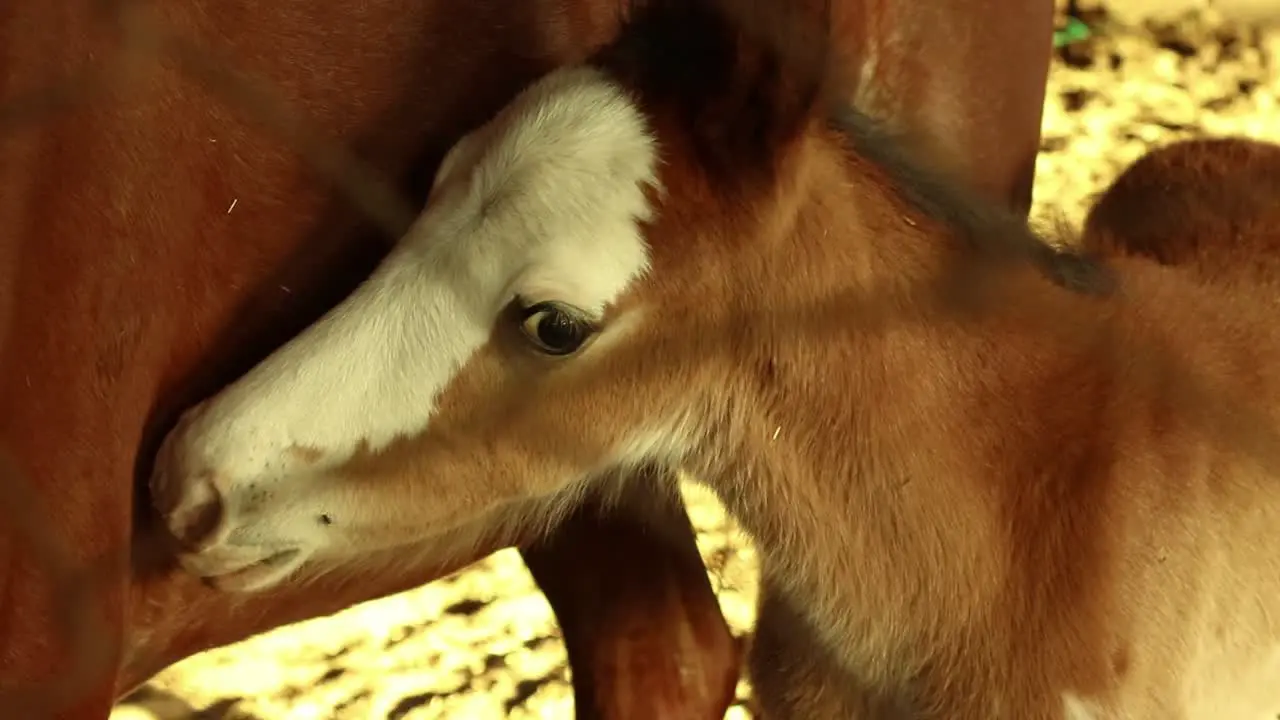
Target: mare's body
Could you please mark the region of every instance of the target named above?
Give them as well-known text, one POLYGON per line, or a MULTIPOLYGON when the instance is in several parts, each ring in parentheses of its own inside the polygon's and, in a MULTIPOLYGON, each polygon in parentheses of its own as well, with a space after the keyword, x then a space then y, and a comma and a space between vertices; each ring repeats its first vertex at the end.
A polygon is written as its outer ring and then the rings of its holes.
MULTIPOLYGON (((344 295, 387 250, 364 215, 321 179, 292 142, 300 135, 290 127, 265 129, 244 97, 216 90, 239 87, 182 61, 181 46, 147 42, 150 22, 270 83, 267 96, 284 100, 316 135, 342 142, 411 197, 421 199, 435 164, 449 143, 507 101, 520 86, 555 65, 579 59, 615 32, 617 12, 612 3, 567 0, 508 5, 382 0, 357 6, 278 3, 235 7, 197 1, 138 7, 122 27, 80 5, 17 0, 0 14, 0 103, 56 100, 30 118, 6 104, 0 124, 0 448, 35 491, 39 532, 64 544, 72 563, 96 567, 87 606, 99 622, 102 651, 82 673, 65 671, 82 648, 64 637, 60 604, 74 587, 56 582, 26 531, 0 524, 0 704, 97 720, 119 694, 189 653, 430 580, 498 547, 472 538, 425 547, 410 564, 400 551, 377 553, 310 583, 245 596, 218 592, 175 567, 137 477, 149 473, 151 453, 177 413, 253 364, 344 295), (74 89, 70 106, 38 91, 65 81, 74 89), (48 693, 25 693, 27 684, 57 679, 48 693)), ((732 683, 733 649, 701 570, 686 523, 668 503, 657 511, 670 542, 665 547, 636 520, 601 521, 587 508, 528 558, 565 627, 579 691, 590 688, 605 717, 649 716, 676 706, 693 718, 714 714, 732 683), (601 582, 621 564, 631 569, 630 584, 601 582), (626 675, 633 693, 615 691, 612 674, 626 675)), ((990 1, 985 9, 966 3, 869 2, 844 4, 842 32, 862 106, 874 114, 925 135, 938 153, 984 191, 1021 208, 1028 202, 1047 56, 1050 3, 990 1)))

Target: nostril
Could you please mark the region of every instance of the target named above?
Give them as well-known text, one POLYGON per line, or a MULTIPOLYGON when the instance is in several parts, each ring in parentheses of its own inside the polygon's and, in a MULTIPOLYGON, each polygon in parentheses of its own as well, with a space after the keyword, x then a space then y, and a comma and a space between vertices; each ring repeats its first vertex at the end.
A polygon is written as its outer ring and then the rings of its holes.
POLYGON ((226 522, 225 505, 210 476, 206 474, 194 478, 176 507, 167 516, 168 527, 177 540, 192 551, 200 551, 219 543, 225 534, 226 522))
POLYGON ((180 422, 178 427, 166 438, 158 452, 151 481, 152 499, 171 534, 184 546, 197 552, 218 543, 225 533, 226 521, 224 503, 214 481, 214 472, 193 472, 181 448, 181 431, 185 426, 180 422))

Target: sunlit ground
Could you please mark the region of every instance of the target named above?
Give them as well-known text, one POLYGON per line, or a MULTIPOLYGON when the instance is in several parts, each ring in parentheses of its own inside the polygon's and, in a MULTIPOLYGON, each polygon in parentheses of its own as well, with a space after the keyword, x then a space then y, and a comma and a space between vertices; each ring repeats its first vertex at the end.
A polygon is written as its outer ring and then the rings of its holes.
MULTIPOLYGON (((150 687, 158 691, 145 705, 120 708, 112 720, 244 718, 276 720, 389 718, 395 720, 521 718, 572 718, 572 703, 563 650, 551 611, 514 551, 504 551, 448 580, 194 657, 157 677, 150 687)), ((1035 197, 1037 218, 1058 212, 1078 221, 1090 196, 1148 147, 1195 133, 1240 134, 1280 141, 1280 32, 1253 34, 1218 25, 1203 14, 1166 32, 1114 31, 1076 54, 1094 61, 1084 69, 1059 62, 1054 66, 1044 117, 1044 137, 1035 197)), ((725 614, 736 633, 746 633, 752 621, 755 559, 746 541, 705 493, 690 486, 689 507, 725 614)), ((743 707, 735 707, 730 718, 748 718, 743 707)))

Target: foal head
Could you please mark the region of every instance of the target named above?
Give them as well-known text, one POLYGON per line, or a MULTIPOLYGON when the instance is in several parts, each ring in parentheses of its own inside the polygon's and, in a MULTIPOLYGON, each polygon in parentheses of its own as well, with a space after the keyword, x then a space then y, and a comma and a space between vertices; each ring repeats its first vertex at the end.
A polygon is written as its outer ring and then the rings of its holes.
POLYGON ((309 558, 339 561, 378 548, 417 544, 441 534, 551 522, 589 485, 609 482, 619 468, 691 464, 704 469, 733 454, 749 438, 777 436, 769 408, 744 399, 781 369, 770 350, 854 322, 843 314, 850 301, 927 283, 953 258, 1023 252, 1052 265, 1053 255, 1015 222, 954 209, 922 174, 906 189, 866 121, 851 112, 832 120, 826 34, 821 24, 766 0, 654 0, 635 11, 617 41, 583 65, 552 72, 452 149, 442 166, 424 212, 385 263, 347 301, 236 383, 188 413, 162 449, 153 486, 171 528, 187 544, 186 567, 229 588, 250 589, 273 585, 309 558))

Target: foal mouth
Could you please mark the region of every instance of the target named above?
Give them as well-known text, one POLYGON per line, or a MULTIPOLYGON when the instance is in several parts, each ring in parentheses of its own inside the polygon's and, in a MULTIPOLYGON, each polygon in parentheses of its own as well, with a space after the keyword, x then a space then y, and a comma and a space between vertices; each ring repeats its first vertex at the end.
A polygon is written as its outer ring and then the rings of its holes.
POLYGON ((297 548, 282 550, 251 564, 227 573, 203 578, 204 583, 221 591, 248 592, 276 584, 282 575, 292 571, 297 559, 302 551, 297 548))

